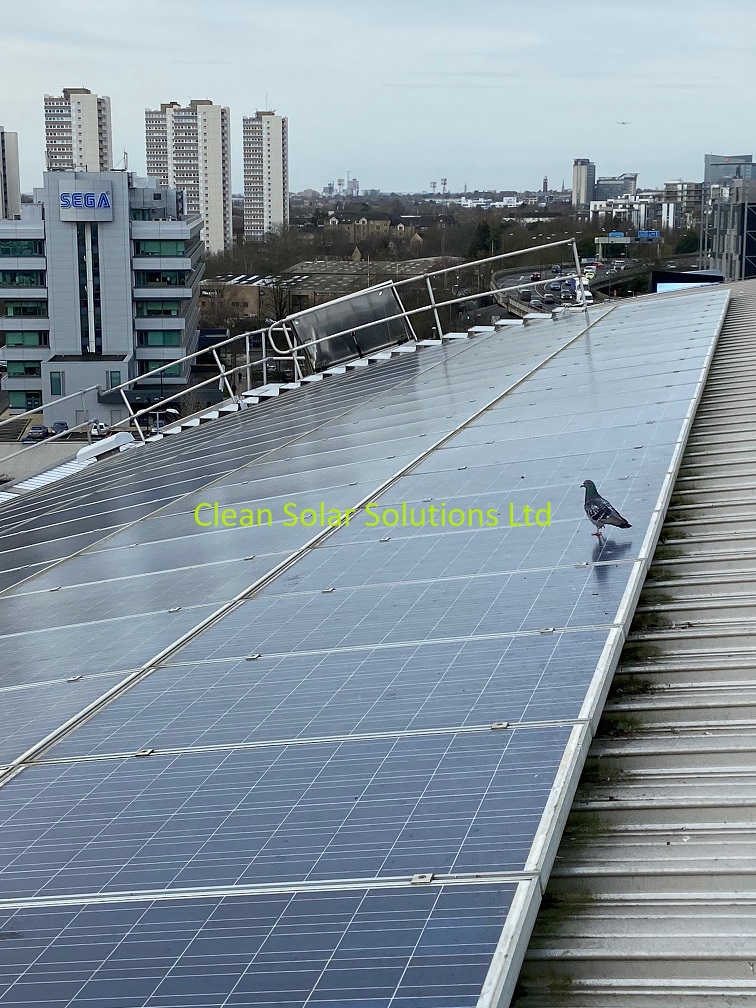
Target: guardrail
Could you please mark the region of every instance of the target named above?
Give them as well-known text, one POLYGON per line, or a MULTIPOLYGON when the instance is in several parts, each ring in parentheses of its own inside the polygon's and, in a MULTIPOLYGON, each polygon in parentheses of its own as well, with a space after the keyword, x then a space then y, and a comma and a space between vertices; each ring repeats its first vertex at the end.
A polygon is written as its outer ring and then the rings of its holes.
MULTIPOLYGON (((575 238, 563 240, 458 264, 399 280, 390 280, 289 315, 267 327, 233 336, 210 347, 167 362, 161 367, 105 390, 96 385, 50 401, 0 422, 0 427, 65 401, 89 395, 119 394, 127 411, 127 418, 110 425, 111 432, 135 428, 142 442, 147 441, 140 420, 146 416, 159 413, 172 403, 177 404, 198 390, 217 383, 221 391, 225 388, 228 398, 239 401, 234 386, 238 376, 246 387, 241 391, 253 391, 253 372, 261 372, 263 387, 267 384, 271 365, 290 364, 299 382, 315 369, 315 350, 348 336, 354 343, 354 358, 364 355, 355 335, 395 322, 401 322, 405 339, 419 339, 413 327, 413 320, 428 316, 439 339, 443 334, 442 314, 466 303, 477 300, 492 292, 480 289, 481 278, 492 264, 511 260, 545 250, 570 247, 578 275, 580 268, 575 238), (210 361, 217 370, 211 377, 183 388, 141 409, 134 409, 127 396, 128 392, 137 392, 145 379, 152 381, 170 368, 195 364, 210 361), (388 294, 398 308, 393 314, 385 314, 304 340, 297 338, 296 323, 314 320, 314 331, 318 330, 318 317, 325 320, 343 308, 346 316, 352 306, 367 294, 388 294), (438 281, 443 279, 443 294, 447 289, 446 278, 453 274, 459 278, 465 270, 474 271, 479 287, 477 292, 464 295, 438 298, 438 281), (242 364, 226 366, 218 353, 224 350, 242 358, 242 364), (251 339, 260 336, 262 353, 259 358, 252 359, 251 339), (413 295, 415 300, 423 299, 425 303, 407 308, 402 299, 402 294, 413 295), (279 346, 275 336, 282 333, 285 346, 279 346)), ((77 431, 92 429, 90 419, 46 440, 42 443, 60 440, 77 431)), ((535 285, 536 281, 528 284, 517 283, 494 289, 501 292, 535 285)), ((33 444, 8 457, 12 458, 34 448, 33 444)), ((329 329, 324 320, 320 328, 329 329)))

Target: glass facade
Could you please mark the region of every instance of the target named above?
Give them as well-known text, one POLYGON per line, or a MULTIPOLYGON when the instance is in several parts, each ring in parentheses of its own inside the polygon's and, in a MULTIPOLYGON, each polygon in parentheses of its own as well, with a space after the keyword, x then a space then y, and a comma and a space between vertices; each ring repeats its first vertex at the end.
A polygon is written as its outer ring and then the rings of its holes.
POLYGON ((135 286, 140 287, 187 286, 189 274, 185 271, 169 270, 137 270, 135 273, 135 286))
POLYGON ((0 270, 0 287, 45 287, 45 274, 43 271, 31 270, 0 270))
POLYGON ((44 239, 0 239, 0 256, 16 257, 35 256, 44 255, 44 239))
POLYGON ((31 390, 17 391, 9 391, 9 407, 15 409, 28 410, 40 408, 42 404, 42 395, 41 390, 31 390))
POLYGON ((137 256, 184 256, 187 252, 187 243, 183 240, 168 240, 170 239, 158 240, 149 239, 147 240, 134 240, 134 254, 137 256))
POLYGON ((6 345, 10 347, 37 346, 49 346, 49 332, 45 331, 9 331, 5 333, 6 341, 6 345))
POLYGON ((41 374, 41 361, 11 361, 7 361, 7 373, 9 377, 39 377, 41 374))
POLYGON ((180 301, 151 300, 147 301, 135 301, 137 317, 172 317, 180 315, 180 301))
POLYGON ((137 331, 137 342, 139 347, 152 346, 180 346, 181 342, 182 330, 160 330, 156 331, 137 331))
POLYGON ((5 310, 4 314, 8 317, 48 317, 48 308, 46 300, 36 301, 25 301, 17 301, 5 302, 4 306, 5 310))
MULTIPOLYGON (((162 360, 140 360, 138 363, 140 375, 148 374, 162 367, 169 362, 162 360)), ((166 368, 161 374, 165 378, 181 376, 181 367, 179 363, 166 368)), ((161 378, 158 374, 157 378, 161 378)))

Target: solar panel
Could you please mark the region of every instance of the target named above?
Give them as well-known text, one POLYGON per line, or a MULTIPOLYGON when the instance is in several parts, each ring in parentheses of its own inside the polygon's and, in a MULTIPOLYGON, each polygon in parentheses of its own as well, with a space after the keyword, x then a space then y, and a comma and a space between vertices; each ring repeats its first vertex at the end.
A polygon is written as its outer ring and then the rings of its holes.
POLYGON ((602 630, 478 639, 449 643, 430 642, 392 648, 262 657, 252 662, 245 660, 167 665, 149 676, 54 748, 53 758, 139 751, 146 748, 165 749, 385 733, 487 725, 497 722, 526 722, 576 720, 606 641, 606 633, 602 630))
MULTIPOLYGON (((38 935, 35 960, 7 961, 21 1000, 83 1005, 113 994, 124 937, 113 947, 107 922, 138 935, 134 987, 117 987, 121 1006, 215 1003, 459 1008, 477 1003, 484 982, 513 985, 488 971, 509 910, 508 934, 522 932, 542 886, 590 736, 589 723, 621 645, 631 596, 648 560, 640 547, 661 517, 659 496, 727 300, 727 292, 710 291, 670 305, 658 300, 619 307, 581 336, 582 316, 418 352, 267 404, 252 420, 242 415, 87 472, 70 484, 36 494, 23 521, 0 518, 0 530, 35 562, 68 555, 85 525, 88 549, 8 596, 5 685, 90 674, 81 703, 142 664, 152 670, 0 788, 5 845, 0 857, 0 895, 8 917, 0 933, 38 935), (372 527, 358 520, 303 550, 302 528, 271 527, 194 532, 190 511, 207 486, 225 501, 279 502, 286 494, 326 489, 339 501, 375 493, 382 508, 444 500, 475 508, 490 500, 500 515, 550 500, 552 524, 488 528, 372 527), (215 969, 219 954, 191 964, 197 944, 215 939, 214 913, 234 915, 265 932, 258 948, 244 930, 236 968, 215 969), (634 524, 600 544, 590 537, 578 484, 588 475, 634 524), (443 936, 421 971, 408 943, 387 955, 405 917, 416 913, 424 933, 443 936), (136 505, 141 521, 103 540, 97 522, 124 521, 114 502, 122 496, 136 505), (163 956, 151 936, 174 923, 184 936, 163 956), (230 607, 246 573, 261 585, 247 601, 230 607), (86 967, 68 940, 85 917, 86 967), (379 894, 388 897, 374 921, 353 920, 379 894), (470 932, 475 961, 464 958, 470 908, 483 929, 470 932), (46 540, 50 512, 73 537, 46 540), (312 923, 302 949, 289 912, 312 923), (334 936, 335 945, 323 951, 315 931, 334 936), (7 633, 33 619, 37 632, 7 633), (103 893, 109 917, 91 905, 103 893), (342 970, 341 951, 359 949, 342 970), (509 909, 515 881, 524 896, 509 909), (87 614, 87 590, 101 607, 87 614), (296 445, 279 441, 289 424, 296 445), (447 905, 464 921, 450 926, 447 905)), ((73 707, 60 681, 28 721, 42 732, 73 707)), ((14 937, 0 943, 0 953, 27 955, 14 937)), ((518 956, 510 951, 500 961, 516 969, 518 956)), ((29 732, 20 725, 16 745, 26 746, 29 732)))
POLYGON ((415 1008, 474 1008, 516 888, 510 884, 372 889, 169 901, 100 906, 25 909, 0 916, 0 960, 5 968, 4 1002, 9 1005, 90 1006, 117 1003, 119 1008, 227 1006, 347 1008, 359 1004, 374 1008, 405 1005, 415 1008))

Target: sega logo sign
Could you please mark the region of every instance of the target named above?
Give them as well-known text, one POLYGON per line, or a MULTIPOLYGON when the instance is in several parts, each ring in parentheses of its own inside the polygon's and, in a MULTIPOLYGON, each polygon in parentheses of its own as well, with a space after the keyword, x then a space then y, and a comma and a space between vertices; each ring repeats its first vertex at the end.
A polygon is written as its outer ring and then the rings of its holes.
POLYGON ((102 208, 112 209, 112 204, 108 193, 103 191, 98 194, 91 192, 64 192, 60 193, 60 209, 67 209, 74 208, 79 209, 89 208, 104 209, 102 208))
POLYGON ((64 176, 59 179, 58 191, 60 220, 68 222, 98 222, 113 221, 114 211, 112 188, 109 184, 99 179, 73 179, 69 176, 64 176))

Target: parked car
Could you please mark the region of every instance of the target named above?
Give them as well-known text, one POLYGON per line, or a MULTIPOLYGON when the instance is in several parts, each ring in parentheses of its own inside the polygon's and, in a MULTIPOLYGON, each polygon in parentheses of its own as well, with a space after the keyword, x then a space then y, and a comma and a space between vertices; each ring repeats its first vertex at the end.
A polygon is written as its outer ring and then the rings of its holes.
POLYGON ((51 431, 46 425, 33 425, 22 440, 25 442, 32 441, 41 441, 51 436, 51 431))
POLYGON ((52 426, 52 435, 63 435, 69 431, 69 425, 64 421, 55 421, 52 426))
POLYGON ((105 424, 97 420, 95 420, 91 425, 90 431, 91 437, 96 438, 107 436, 109 428, 105 424))

